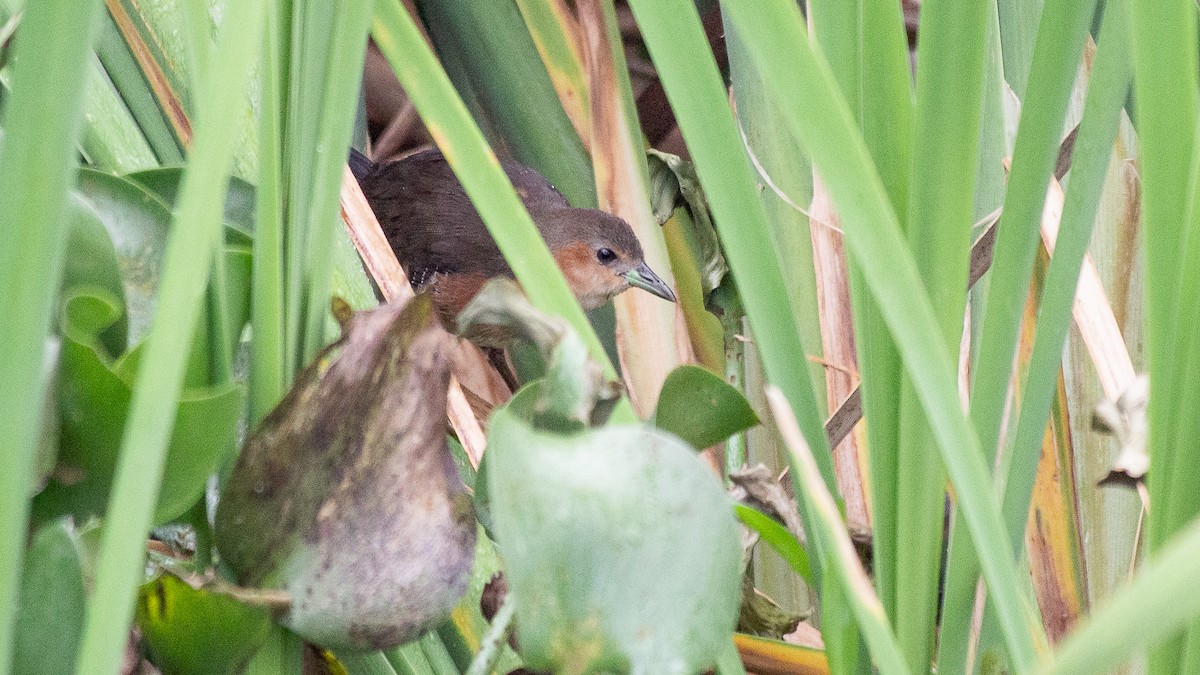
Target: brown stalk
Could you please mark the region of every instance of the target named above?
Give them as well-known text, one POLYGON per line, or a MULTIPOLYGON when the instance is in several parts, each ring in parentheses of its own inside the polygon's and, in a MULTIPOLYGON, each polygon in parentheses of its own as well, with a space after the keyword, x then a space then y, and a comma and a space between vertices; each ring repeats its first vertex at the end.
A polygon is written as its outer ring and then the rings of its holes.
MULTIPOLYGON (((408 300, 415 296, 406 275, 395 256, 349 167, 344 169, 340 196, 341 214, 347 230, 367 269, 388 302, 408 300)), ((451 425, 474 467, 478 467, 486 442, 483 431, 456 377, 451 376, 448 398, 447 416, 451 425)), ((455 359, 456 371, 459 362, 455 359)))
POLYGON ((113 20, 136 61, 149 86, 159 103, 159 108, 170 123, 183 148, 189 148, 192 140, 192 129, 182 102, 175 93, 166 74, 154 56, 150 46, 146 44, 133 19, 118 0, 106 0, 105 4, 113 20))
MULTIPOLYGON (((616 54, 610 36, 616 33, 605 8, 605 0, 579 0, 577 7, 589 84, 593 159, 599 207, 623 218, 630 224, 642 245, 647 263, 673 286, 665 241, 649 204, 644 149, 635 116, 626 108, 628 100, 617 72, 618 65, 624 66, 623 54, 616 54)), ((676 313, 678 308, 645 293, 629 292, 616 297, 618 351, 629 394, 635 409, 645 417, 654 405, 667 374, 689 356, 679 351, 689 343, 676 337, 676 313)))
MULTIPOLYGON (((814 224, 809 230, 812 243, 823 354, 823 359, 838 366, 825 368, 828 409, 836 409, 854 393, 857 385, 857 366, 848 277, 843 237, 837 226, 838 218, 823 182, 814 174, 813 198, 809 211, 814 224)), ((846 518, 851 528, 869 531, 871 522, 863 478, 866 474, 865 459, 862 450, 865 446, 864 427, 852 425, 848 433, 833 448, 833 460, 838 487, 845 504, 846 518)))

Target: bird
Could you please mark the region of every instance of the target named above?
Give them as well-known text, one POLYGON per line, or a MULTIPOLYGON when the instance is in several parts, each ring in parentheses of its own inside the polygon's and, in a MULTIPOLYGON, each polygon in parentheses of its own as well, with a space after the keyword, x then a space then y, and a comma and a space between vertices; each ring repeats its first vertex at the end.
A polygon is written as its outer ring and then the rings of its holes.
MULTIPOLYGON (((392 162, 376 163, 352 148, 348 164, 415 291, 428 291, 444 327, 456 333, 456 317, 488 280, 497 277, 513 278, 513 273, 443 154, 437 149, 425 150, 392 162)), ((671 302, 677 301, 673 290, 645 262, 642 246, 626 220, 598 209, 576 208, 536 170, 505 158, 500 163, 566 279, 568 286, 584 309, 596 309, 630 287, 637 287, 671 302)), ((502 347, 509 335, 495 331, 481 331, 467 337, 482 347, 502 347)))

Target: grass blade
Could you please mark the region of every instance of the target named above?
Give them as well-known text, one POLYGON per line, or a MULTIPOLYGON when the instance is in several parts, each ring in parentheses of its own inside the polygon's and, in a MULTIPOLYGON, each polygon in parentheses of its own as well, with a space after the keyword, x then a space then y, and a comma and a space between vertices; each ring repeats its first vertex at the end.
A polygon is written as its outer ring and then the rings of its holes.
POLYGON ((793 465, 800 474, 798 479, 805 488, 798 493, 808 504, 807 511, 817 515, 818 530, 811 535, 818 540, 816 548, 830 558, 823 566, 841 587, 871 652, 874 664, 881 673, 913 673, 906 665, 904 656, 889 625, 882 605, 874 594, 869 580, 855 552, 832 495, 825 486, 815 461, 797 426, 795 413, 790 410, 786 399, 778 389, 772 387, 766 392, 773 414, 793 459, 793 465))
POLYGON ((1030 669, 1044 645, 1044 637, 1009 551, 1000 543, 1007 539, 977 436, 966 422, 958 400, 954 364, 936 327, 938 323, 927 296, 913 291, 922 287, 914 262, 906 252, 897 219, 846 108, 831 81, 828 71, 811 50, 796 7, 785 2, 756 4, 754 11, 736 2, 725 6, 749 40, 754 57, 782 104, 792 110, 792 132, 803 141, 825 179, 840 210, 849 249, 862 265, 864 276, 880 306, 922 402, 963 509, 964 518, 984 562, 985 578, 998 597, 1005 637, 1018 668, 1030 669))
POLYGON ((6 325, 0 332, 0 413, 0 485, 0 556, 0 671, 7 671, 12 658, 13 636, 37 445, 43 428, 43 404, 47 383, 42 373, 46 342, 61 273, 67 225, 67 191, 75 172, 75 148, 82 122, 83 81, 91 55, 92 38, 101 5, 77 0, 46 0, 28 4, 16 39, 11 94, 5 101, 5 138, 0 154, 0 206, 7 222, 0 230, 0 313, 6 325))
MULTIPOLYGON (((646 156, 613 3, 609 0, 581 0, 577 4, 587 57, 590 88, 592 156, 599 207, 627 220, 641 243, 646 262, 674 288, 663 232, 650 208, 646 156)), ((676 306, 644 293, 624 293, 613 300, 619 327, 616 337, 622 372, 628 385, 628 392, 635 409, 647 413, 654 406, 667 375, 684 360, 677 349, 676 306)))
POLYGON ((206 84, 192 158, 182 186, 177 214, 165 256, 158 305, 136 381, 96 571, 97 584, 88 609, 77 673, 116 673, 120 666, 134 598, 133 591, 141 577, 144 542, 159 485, 190 342, 196 324, 222 222, 223 199, 237 139, 238 117, 234 112, 240 108, 252 66, 259 55, 265 2, 233 4, 206 84))
POLYGON ((392 65, 400 81, 472 200, 522 286, 534 304, 544 311, 562 316, 578 331, 594 358, 605 366, 609 375, 616 375, 598 339, 569 289, 551 255, 479 130, 409 16, 396 0, 378 0, 372 30, 377 44, 392 65))
POLYGON ((586 150, 590 144, 590 124, 591 116, 587 76, 582 55, 579 50, 579 27, 565 0, 515 0, 565 111, 583 142, 586 150))
MULTIPOLYGON (((302 263, 305 274, 303 296, 307 300, 302 321, 303 340, 297 367, 308 363, 327 342, 324 331, 329 315, 329 303, 334 257, 331 253, 334 245, 333 237, 339 234, 337 207, 346 154, 344 149, 349 147, 355 111, 348 103, 356 100, 365 56, 365 42, 363 38, 369 24, 372 0, 339 3, 332 25, 332 35, 317 43, 327 49, 326 71, 318 89, 316 80, 305 83, 321 94, 321 102, 306 101, 309 106, 316 105, 320 110, 312 152, 312 180, 303 187, 312 194, 307 212, 294 222, 305 228, 305 256, 302 263)), ((301 260, 291 260, 290 264, 300 264, 301 260)))
MULTIPOLYGON (((1103 607, 1099 608, 1065 642, 1042 672, 1049 673, 1092 673, 1109 672, 1140 649, 1154 645, 1176 634, 1200 613, 1200 595, 1194 591, 1200 580, 1200 521, 1193 521, 1146 563, 1131 583, 1112 597, 1103 607)), ((1170 672, 1178 672, 1179 662, 1174 662, 1170 672)))
MULTIPOLYGON (((987 9, 984 3, 963 3, 930 1, 922 7, 921 36, 918 47, 911 178, 905 227, 909 245, 937 316, 937 328, 952 360, 957 356, 961 334, 972 232, 976 170, 978 160, 987 9)), ((939 588, 945 496, 945 473, 911 378, 905 377, 900 392, 896 522, 907 535, 896 538, 896 626, 911 669, 924 671, 930 667, 939 588)))
POLYGON ((252 332, 248 404, 251 429, 264 418, 283 396, 288 378, 285 374, 284 263, 284 216, 282 206, 282 142, 280 126, 283 78, 282 25, 277 5, 272 2, 267 11, 263 53, 260 126, 259 177, 256 189, 256 223, 253 243, 252 294, 252 332))
POLYGON ((723 87, 694 5, 684 0, 630 2, 694 160, 711 207, 728 262, 736 273, 743 303, 770 382, 782 390, 799 416, 805 439, 813 449, 823 478, 831 489, 836 485, 824 425, 806 369, 796 367, 797 359, 807 352, 799 337, 798 321, 787 295, 785 282, 757 193, 756 183, 727 103, 723 87))
POLYGON ((971 391, 971 416, 987 458, 995 457, 1005 407, 1025 296, 1040 238, 1040 223, 1047 186, 1057 154, 1063 120, 1095 1, 1050 0, 1044 10, 1013 155, 1012 168, 999 227, 971 391))

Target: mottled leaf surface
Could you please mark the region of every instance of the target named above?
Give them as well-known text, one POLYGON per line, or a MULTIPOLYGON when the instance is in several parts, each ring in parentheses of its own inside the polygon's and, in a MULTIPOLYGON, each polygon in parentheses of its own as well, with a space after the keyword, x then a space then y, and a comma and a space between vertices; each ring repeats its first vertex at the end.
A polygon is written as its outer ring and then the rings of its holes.
POLYGON ((215 531, 217 546, 243 585, 285 589, 292 596, 292 606, 283 623, 310 641, 331 649, 383 649, 410 641, 445 618, 466 589, 472 568, 476 530, 473 508, 446 444, 445 421, 451 337, 440 328, 427 295, 400 306, 388 305, 352 316, 335 356, 320 359, 301 374, 292 390, 247 441, 218 508, 215 531))

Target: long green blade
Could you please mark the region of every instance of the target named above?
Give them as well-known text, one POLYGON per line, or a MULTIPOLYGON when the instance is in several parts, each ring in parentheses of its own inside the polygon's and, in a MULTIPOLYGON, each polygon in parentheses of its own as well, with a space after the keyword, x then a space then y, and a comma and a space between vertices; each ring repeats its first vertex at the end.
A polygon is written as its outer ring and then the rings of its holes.
MULTIPOLYGON (((985 576, 996 597, 1006 639, 1018 668, 1029 669, 1044 646, 1043 632, 1007 548, 1001 544, 1007 539, 979 442, 960 409, 955 383, 955 369, 927 295, 915 291, 923 287, 911 256, 907 255, 898 222, 847 110, 822 62, 812 53, 796 6, 786 2, 756 3, 753 9, 734 1, 725 5, 746 37, 759 68, 764 71, 781 102, 792 110, 792 131, 806 145, 839 208, 850 253, 857 258, 895 340, 931 424, 967 524, 982 559, 985 576)), ((690 139, 702 178, 706 178, 699 148, 709 144, 690 139)), ((657 61, 671 94, 671 82, 662 57, 657 61)), ((646 5, 634 3, 635 12, 653 12, 646 5)), ((684 71, 679 80, 695 80, 684 71)), ((671 8, 676 17, 684 12, 676 6, 671 8)), ((652 56, 656 45, 648 34, 652 56)), ((686 136, 689 126, 680 116, 686 136)), ((679 32, 678 19, 672 30, 679 32)))
POLYGON ((5 100, 4 141, 0 157, 0 211, 6 219, 0 230, 0 315, 5 323, 0 336, 0 458, 0 564, 0 671, 6 671, 12 658, 13 632, 33 477, 33 461, 44 422, 41 415, 47 384, 43 375, 47 335, 61 273, 66 230, 66 193, 75 173, 74 151, 82 120, 83 81, 91 56, 92 35, 101 3, 76 0, 45 0, 28 4, 15 43, 11 96, 5 100))
POLYGON ((259 55, 266 3, 250 2, 233 4, 204 89, 192 157, 183 184, 176 216, 165 256, 157 308, 137 378, 125 431, 96 572, 96 587, 89 605, 77 673, 86 674, 116 673, 121 665, 129 622, 133 612, 134 591, 143 574, 144 544, 161 478, 190 343, 200 311, 215 245, 220 241, 224 196, 237 139, 238 115, 252 68, 259 55))

